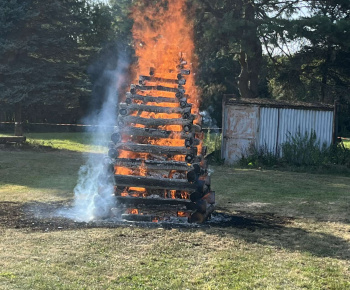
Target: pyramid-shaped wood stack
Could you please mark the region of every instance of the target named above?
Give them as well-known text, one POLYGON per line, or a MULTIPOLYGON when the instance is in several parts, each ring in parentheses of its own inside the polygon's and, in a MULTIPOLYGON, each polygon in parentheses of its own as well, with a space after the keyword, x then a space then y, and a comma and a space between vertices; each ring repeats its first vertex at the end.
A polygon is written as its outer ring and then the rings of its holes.
POLYGON ((174 72, 175 79, 157 77, 155 69, 150 69, 150 74, 146 76, 139 76, 139 84, 131 86, 130 91, 126 95, 125 102, 119 104, 118 113, 119 111, 117 130, 112 134, 107 163, 110 173, 114 175, 115 190, 120 218, 129 221, 145 221, 162 222, 186 219, 190 222, 202 223, 210 217, 215 205, 215 194, 210 187, 210 177, 207 170, 207 164, 205 159, 206 147, 202 146, 203 134, 199 125, 193 123, 199 117, 191 114, 192 105, 186 92, 186 76, 190 74, 186 61, 180 58, 179 65, 174 72), (178 132, 167 129, 175 125, 183 130, 178 132), (181 144, 181 146, 174 146, 174 144, 181 144), (166 141, 170 139, 170 145, 166 141), (170 114, 177 117, 172 118, 170 114))

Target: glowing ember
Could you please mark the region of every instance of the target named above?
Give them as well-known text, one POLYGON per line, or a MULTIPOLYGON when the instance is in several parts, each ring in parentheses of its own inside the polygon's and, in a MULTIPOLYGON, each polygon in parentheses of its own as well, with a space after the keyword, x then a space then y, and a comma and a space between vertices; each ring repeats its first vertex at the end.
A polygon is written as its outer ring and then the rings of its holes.
POLYGON ((188 217, 191 215, 189 213, 181 211, 178 211, 177 214, 178 217, 188 217))
POLYGON ((139 214, 139 213, 138 209, 129 209, 128 212, 130 214, 137 214, 135 215, 139 214))

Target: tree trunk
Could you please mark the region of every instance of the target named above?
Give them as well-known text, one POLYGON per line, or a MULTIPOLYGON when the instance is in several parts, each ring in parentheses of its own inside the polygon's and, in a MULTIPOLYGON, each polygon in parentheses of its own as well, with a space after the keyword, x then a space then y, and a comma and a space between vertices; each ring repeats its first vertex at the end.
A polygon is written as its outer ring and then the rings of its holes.
POLYGON ((22 107, 21 103, 16 103, 15 106, 15 128, 14 135, 17 136, 23 136, 22 116, 22 107))
POLYGON ((330 101, 328 100, 327 99, 327 88, 329 72, 329 67, 331 63, 332 47, 332 46, 329 42, 328 44, 327 51, 325 61, 321 66, 322 79, 321 82, 321 94, 320 101, 323 102, 330 101))
POLYGON ((242 98, 254 98, 258 97, 259 93, 258 89, 259 81, 259 76, 261 68, 262 58, 262 50, 261 43, 257 35, 257 26, 255 16, 256 12, 253 3, 250 1, 245 1, 244 15, 243 17, 245 21, 245 27, 242 34, 241 44, 241 48, 239 60, 241 67, 241 72, 239 76, 239 80, 238 85, 240 92, 242 98))
POLYGON ((249 75, 248 68, 246 60, 246 54, 245 52, 241 50, 240 55, 239 61, 241 66, 241 71, 238 80, 238 87, 242 98, 250 98, 252 97, 251 94, 249 87, 249 75))
POLYGON ((249 82, 251 94, 253 98, 255 98, 259 96, 259 76, 261 68, 262 60, 262 49, 260 41, 257 36, 255 32, 254 34, 249 41, 249 45, 251 48, 251 50, 247 57, 249 76, 249 82))

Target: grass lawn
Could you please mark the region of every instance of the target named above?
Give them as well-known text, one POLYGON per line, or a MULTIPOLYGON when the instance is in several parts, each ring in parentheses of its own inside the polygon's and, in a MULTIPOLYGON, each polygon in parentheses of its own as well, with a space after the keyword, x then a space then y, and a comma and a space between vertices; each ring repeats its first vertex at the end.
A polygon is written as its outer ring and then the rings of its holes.
MULTIPOLYGON (((102 134, 84 133, 26 133, 24 134, 27 138, 27 142, 32 146, 47 146, 51 147, 55 149, 60 149, 78 152, 99 152, 97 153, 105 152, 107 143, 109 141, 109 137, 102 134)), ((7 136, 10 134, 0 134, 0 136, 7 136)))
POLYGON ((34 139, 57 144, 66 150, 45 151, 41 150, 0 149, 0 289, 350 289, 350 177, 343 176, 268 170, 251 170, 220 166, 213 167, 212 185, 217 194, 218 212, 224 213, 231 222, 196 228, 184 229, 146 228, 119 226, 113 228, 71 223, 60 224, 53 220, 37 221, 26 223, 30 210, 40 205, 51 205, 71 200, 79 168, 84 162, 83 154, 75 151, 81 151, 89 145, 80 135, 61 135, 63 142, 57 135, 36 135, 34 139))
POLYGON ((350 140, 343 140, 343 142, 345 146, 345 147, 350 149, 350 140))

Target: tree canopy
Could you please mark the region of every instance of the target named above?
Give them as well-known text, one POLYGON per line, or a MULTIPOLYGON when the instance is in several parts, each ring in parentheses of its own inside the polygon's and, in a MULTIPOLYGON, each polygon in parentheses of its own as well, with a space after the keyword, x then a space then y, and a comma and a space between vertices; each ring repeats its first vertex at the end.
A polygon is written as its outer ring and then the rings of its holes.
MULTIPOLYGON (((187 0, 188 10, 184 11, 195 25, 195 43, 199 62, 197 81, 202 93, 202 110, 211 111, 219 126, 221 119, 221 102, 223 94, 233 94, 245 98, 279 98, 293 100, 316 101, 332 103, 336 100, 341 103, 343 112, 342 123, 347 124, 344 128, 350 132, 350 118, 345 114, 350 108, 349 86, 350 79, 350 3, 346 0, 287 0, 283 1, 273 0, 187 0)), ((88 0, 10 0, 0 0, 0 101, 2 107, 20 104, 29 110, 34 106, 43 107, 53 105, 66 113, 73 108, 77 108, 79 117, 89 108, 98 108, 109 81, 103 71, 115 68, 119 54, 123 53, 130 62, 134 62, 131 33, 132 21, 130 17, 131 7, 140 1, 120 0, 111 0, 105 3, 88 0)), ((154 0, 154 5, 158 5, 160 1, 154 0)))

